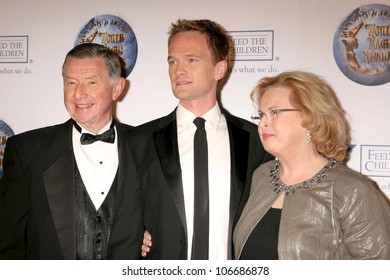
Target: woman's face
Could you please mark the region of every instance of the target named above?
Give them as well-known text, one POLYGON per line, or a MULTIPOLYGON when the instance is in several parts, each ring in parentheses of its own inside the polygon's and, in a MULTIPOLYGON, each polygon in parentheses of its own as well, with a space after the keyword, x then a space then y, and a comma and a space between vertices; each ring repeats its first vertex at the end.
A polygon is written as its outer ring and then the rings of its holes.
POLYGON ((292 111, 283 111, 283 109, 297 109, 292 106, 290 102, 291 88, 280 86, 276 86, 268 88, 262 97, 261 97, 259 110, 264 114, 259 123, 258 128, 259 135, 265 150, 279 158, 301 152, 303 147, 307 147, 305 139, 305 134, 306 130, 302 127, 302 114, 300 110, 292 111))

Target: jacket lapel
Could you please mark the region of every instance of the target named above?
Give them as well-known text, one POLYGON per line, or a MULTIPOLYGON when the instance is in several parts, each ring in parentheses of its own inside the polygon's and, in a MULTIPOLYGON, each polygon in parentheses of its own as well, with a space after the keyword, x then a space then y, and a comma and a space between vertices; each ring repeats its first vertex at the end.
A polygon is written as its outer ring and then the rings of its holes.
POLYGON ((249 143, 250 139, 249 132, 243 129, 233 121, 228 113, 224 112, 227 122, 229 134, 230 144, 231 166, 231 183, 230 204, 229 223, 228 246, 228 259, 233 258, 232 238, 232 234, 236 223, 239 218, 239 215, 243 207, 242 202, 243 197, 248 174, 247 175, 248 165, 249 143))
POLYGON ((230 211, 231 217, 234 217, 241 199, 245 185, 247 175, 248 165, 249 141, 249 133, 246 131, 237 127, 237 126, 228 123, 229 131, 230 146, 231 162, 231 200, 230 211))
POLYGON ((118 176, 117 193, 120 193, 121 189, 121 188, 126 180, 127 170, 125 169, 128 164, 128 155, 127 146, 122 144, 125 131, 125 129, 122 124, 117 121, 116 122, 116 126, 118 145, 118 160, 119 164, 118 169, 118 176))
POLYGON ((54 159, 53 163, 43 172, 43 180, 57 234, 63 253, 64 259, 76 259, 76 240, 75 211, 74 171, 74 158, 72 144, 72 121, 70 120, 64 125, 67 127, 60 127, 57 136, 52 142, 54 145, 50 149, 49 155, 54 159))
POLYGON ((170 122, 159 130, 154 133, 154 140, 158 155, 165 178, 170 189, 172 194, 172 196, 178 210, 184 229, 187 229, 186 223, 185 212, 184 197, 182 181, 180 161, 178 150, 176 115, 175 110, 171 115, 170 122))

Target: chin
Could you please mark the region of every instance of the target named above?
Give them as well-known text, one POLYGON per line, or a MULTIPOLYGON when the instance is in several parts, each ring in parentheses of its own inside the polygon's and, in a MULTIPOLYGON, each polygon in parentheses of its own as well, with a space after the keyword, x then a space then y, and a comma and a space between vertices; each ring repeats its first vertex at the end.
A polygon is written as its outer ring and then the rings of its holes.
POLYGON ((265 151, 273 155, 274 155, 274 149, 271 149, 273 148, 269 146, 271 145, 263 144, 263 147, 265 151))

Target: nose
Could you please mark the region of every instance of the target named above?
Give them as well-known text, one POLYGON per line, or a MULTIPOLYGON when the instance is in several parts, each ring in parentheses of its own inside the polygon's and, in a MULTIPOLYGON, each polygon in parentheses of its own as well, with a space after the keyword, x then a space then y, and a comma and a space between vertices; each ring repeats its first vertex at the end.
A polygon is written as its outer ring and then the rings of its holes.
POLYGON ((265 116, 263 116, 260 120, 258 126, 260 128, 267 128, 269 126, 269 122, 267 117, 265 116))
POLYGON ((184 63, 180 62, 177 62, 175 72, 176 75, 179 76, 184 74, 186 70, 184 69, 186 69, 184 63))
POLYGON ((82 84, 81 83, 77 85, 74 89, 74 95, 76 99, 81 99, 86 96, 87 96, 86 89, 86 87, 82 84))

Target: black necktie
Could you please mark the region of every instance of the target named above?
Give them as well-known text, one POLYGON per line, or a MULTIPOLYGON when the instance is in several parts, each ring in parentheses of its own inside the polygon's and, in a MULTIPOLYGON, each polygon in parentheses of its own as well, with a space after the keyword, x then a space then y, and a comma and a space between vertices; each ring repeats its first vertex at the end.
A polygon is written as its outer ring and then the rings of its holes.
MULTIPOLYGON (((88 133, 82 133, 80 140, 80 141, 82 145, 91 144, 95 142, 96 141, 101 141, 109 143, 114 143, 115 139, 115 130, 114 128, 115 124, 115 120, 113 119, 109 129, 102 134, 97 135, 93 135, 88 133)), ((73 121, 73 124, 76 129, 81 133, 82 131, 81 127, 78 125, 76 121, 73 121)))
POLYGON ((192 255, 191 259, 196 260, 208 260, 209 236, 209 201, 208 178, 208 151, 206 133, 204 125, 205 121, 204 119, 199 117, 194 120, 194 123, 197 127, 194 137, 194 228, 192 250, 192 255))

